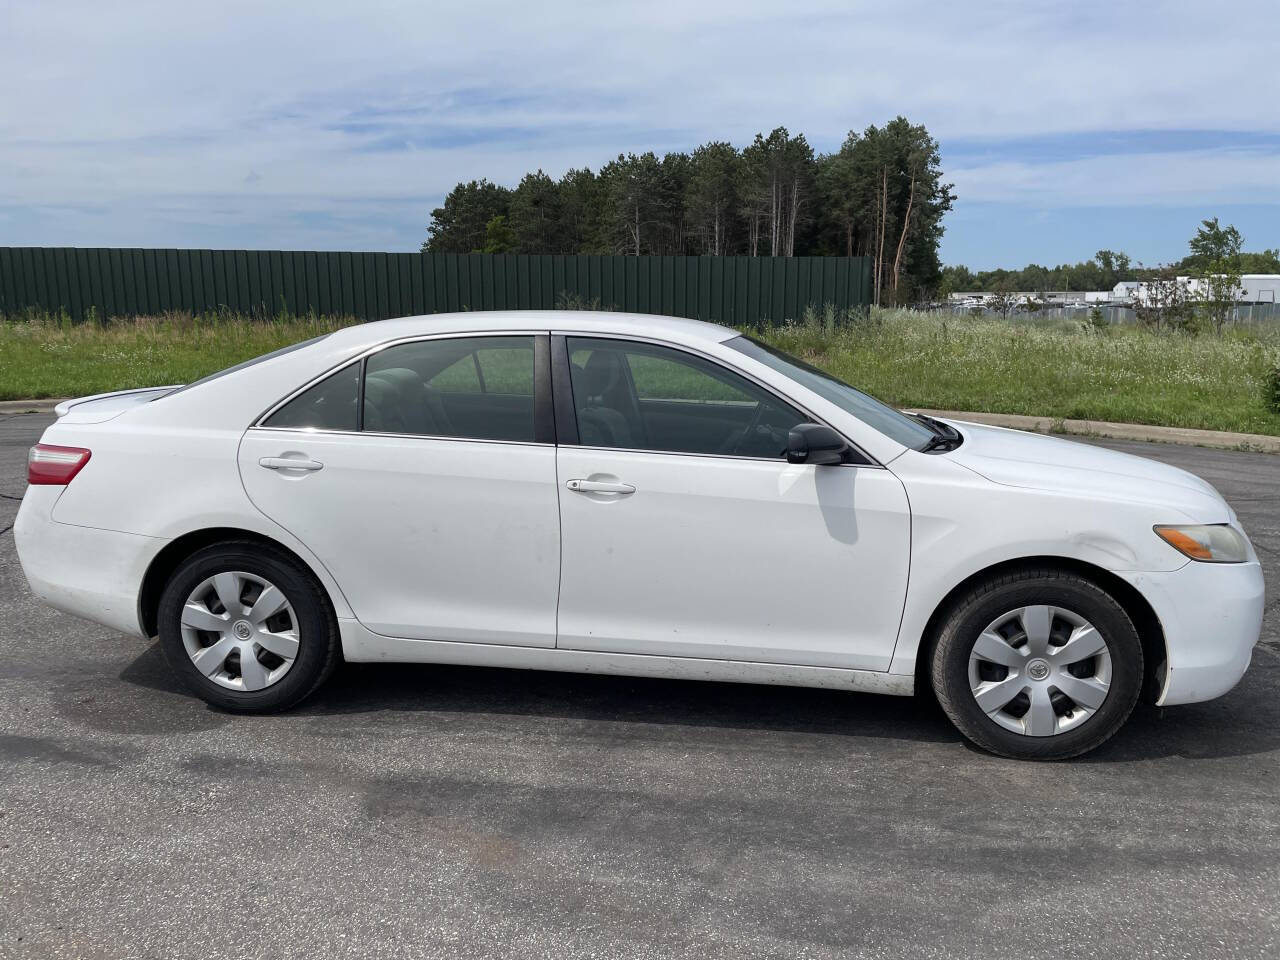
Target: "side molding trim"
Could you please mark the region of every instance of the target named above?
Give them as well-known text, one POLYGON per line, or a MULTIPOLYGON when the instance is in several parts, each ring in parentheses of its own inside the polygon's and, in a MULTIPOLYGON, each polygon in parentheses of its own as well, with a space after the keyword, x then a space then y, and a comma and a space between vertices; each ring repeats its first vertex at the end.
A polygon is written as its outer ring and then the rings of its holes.
POLYGON ((914 692, 914 676, 862 670, 724 660, 667 657, 458 642, 392 638, 373 633, 354 619, 339 619, 344 657, 351 662, 392 662, 433 663, 724 682, 739 682, 834 689, 910 697, 914 692))

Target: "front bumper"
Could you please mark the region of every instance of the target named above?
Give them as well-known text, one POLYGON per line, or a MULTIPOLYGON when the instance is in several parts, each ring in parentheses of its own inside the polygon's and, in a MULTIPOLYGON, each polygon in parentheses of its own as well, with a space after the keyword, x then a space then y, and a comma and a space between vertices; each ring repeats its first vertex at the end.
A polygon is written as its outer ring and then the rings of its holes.
POLYGON ((128 634, 142 636, 138 607, 139 590, 148 565, 166 541, 157 538, 60 523, 50 517, 63 486, 29 486, 15 519, 14 534, 19 560, 32 591, 55 608, 128 634))
POLYGON ((1264 580, 1258 561, 1239 564, 1216 564, 1191 561, 1174 572, 1121 574, 1151 603, 1164 631, 1167 660, 1157 703, 1162 706, 1206 701, 1225 694, 1239 682, 1250 663, 1252 651, 1259 638, 1264 606, 1264 580))

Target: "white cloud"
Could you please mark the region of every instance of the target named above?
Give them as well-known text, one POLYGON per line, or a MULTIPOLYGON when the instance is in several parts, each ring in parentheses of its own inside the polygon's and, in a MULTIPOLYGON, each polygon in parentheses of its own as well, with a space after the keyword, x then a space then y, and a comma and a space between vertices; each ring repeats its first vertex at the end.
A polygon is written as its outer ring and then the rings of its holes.
MULTIPOLYGON (((850 129, 905 114, 943 139, 1005 138, 1109 130, 1212 130, 1280 133, 1280 73, 1266 65, 1262 39, 1275 36, 1280 17, 1273 2, 1169 3, 1040 2, 859 4, 757 2, 463 3, 321 0, 306 3, 47 0, 7 0, 0 19, 0 203, 9 213, 0 242, 117 243, 195 243, 236 233, 243 244, 343 245, 338 223, 372 243, 410 248, 420 237, 432 202, 459 179, 484 176, 510 183, 532 167, 558 174, 571 165, 598 165, 621 150, 686 148, 713 137, 740 142, 781 122, 829 149, 850 129)), ((1040 163, 1014 158, 949 170, 963 201, 983 199, 1007 189, 1046 205, 1122 195, 1158 204, 1276 189, 1264 172, 1274 155, 1208 151, 1040 163)))
POLYGON ((1189 198, 1206 205, 1247 203, 1280 204, 1280 152, 1275 149, 1223 149, 1151 153, 1127 153, 1039 163, 1004 161, 949 169, 948 178, 954 181, 957 194, 966 202, 1025 203, 1051 207, 1093 206, 1185 205, 1189 198))

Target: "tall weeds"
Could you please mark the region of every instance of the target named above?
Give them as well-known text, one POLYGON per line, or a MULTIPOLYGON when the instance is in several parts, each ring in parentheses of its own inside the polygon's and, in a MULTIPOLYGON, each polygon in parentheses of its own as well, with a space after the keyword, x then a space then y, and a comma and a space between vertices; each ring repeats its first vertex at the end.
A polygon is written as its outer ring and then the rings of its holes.
MULTIPOLYGON (((889 402, 905 406, 1173 425, 1280 435, 1280 410, 1272 409, 1273 371, 1280 367, 1280 332, 1255 329, 1229 330, 1221 337, 1193 337, 1116 325, 1101 328, 1085 321, 1021 316, 1008 320, 892 310, 866 312, 813 308, 799 318, 748 332, 804 359, 889 402)), ((261 321, 230 313, 164 315, 73 323, 64 315, 31 314, 0 321, 0 399, 81 395, 137 386, 182 383, 265 352, 355 323, 355 318, 281 315, 261 321)))

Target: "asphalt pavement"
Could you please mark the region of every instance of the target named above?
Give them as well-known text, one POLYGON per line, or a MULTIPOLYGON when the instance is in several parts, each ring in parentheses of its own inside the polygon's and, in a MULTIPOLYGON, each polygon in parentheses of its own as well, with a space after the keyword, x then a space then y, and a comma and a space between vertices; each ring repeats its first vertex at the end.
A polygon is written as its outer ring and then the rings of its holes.
MULTIPOLYGON (((927 701, 803 689, 447 667, 349 666, 299 710, 272 717, 226 716, 179 692, 155 646, 54 612, 30 596, 15 556, 11 527, 25 483, 25 452, 51 417, 26 415, 0 419, 0 957, 298 957, 583 958, 1276 957, 1280 949, 1280 611, 1272 598, 1252 668, 1238 688, 1216 702, 1163 710, 1141 706, 1124 731, 1088 758, 1056 765, 990 758, 965 743, 927 701)), ((1280 562, 1280 456, 1108 441, 1102 444, 1183 466, 1213 482, 1237 509, 1269 572, 1280 562)))

